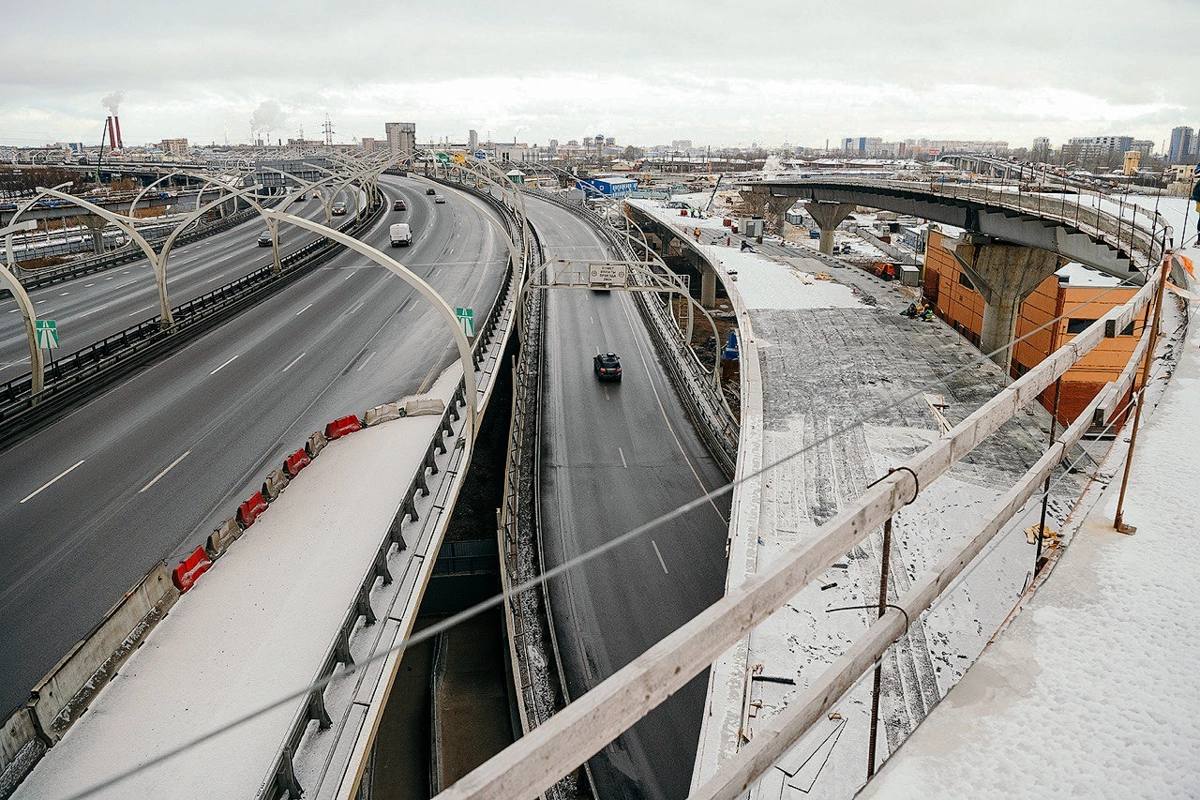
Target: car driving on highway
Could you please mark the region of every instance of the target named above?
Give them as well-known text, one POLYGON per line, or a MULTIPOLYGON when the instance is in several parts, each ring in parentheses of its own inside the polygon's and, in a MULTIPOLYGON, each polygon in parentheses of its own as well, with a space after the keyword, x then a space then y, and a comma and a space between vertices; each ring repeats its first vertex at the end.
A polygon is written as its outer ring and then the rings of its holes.
POLYGON ((346 204, 340 201, 333 204, 331 212, 333 216, 341 216, 347 214, 346 204))
POLYGON ((407 211, 407 206, 406 202, 402 199, 397 199, 393 202, 392 211, 407 211))
POLYGON ((427 188, 425 192, 426 196, 432 196, 436 195, 436 193, 435 189, 431 188, 427 188))
POLYGON ((593 360, 594 373, 598 380, 603 381, 621 381, 622 369, 619 356, 614 353, 596 354, 593 360))
POLYGON ((264 232, 257 238, 257 245, 260 247, 270 247, 272 244, 272 238, 270 232, 264 232))
POLYGON ((434 204, 445 204, 445 197, 439 194, 434 194, 434 204))

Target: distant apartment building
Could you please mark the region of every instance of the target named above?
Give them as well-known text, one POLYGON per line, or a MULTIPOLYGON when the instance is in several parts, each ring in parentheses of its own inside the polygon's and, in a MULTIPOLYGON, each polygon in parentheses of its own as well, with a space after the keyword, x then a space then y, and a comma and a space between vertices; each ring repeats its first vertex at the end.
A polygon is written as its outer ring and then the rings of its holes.
MULTIPOLYGON (((1118 281, 1077 265, 1068 265, 1044 280, 1021 304, 1016 333, 1019 340, 1013 349, 1011 371, 1013 378, 1023 375, 1114 307, 1124 304, 1137 291, 1137 287, 1120 287, 1118 281)), ((984 307, 983 299, 952 254, 957 239, 931 227, 928 232, 925 256, 924 295, 940 318, 975 344, 979 345, 984 307)), ((1131 356, 1146 322, 1144 315, 1114 337, 1105 339, 1063 375, 1059 403, 1059 418, 1063 425, 1074 419, 1109 381, 1115 380, 1131 356)), ((1047 389, 1039 398, 1048 411, 1053 409, 1054 389, 1047 389)))
POLYGON ((386 137, 392 156, 407 152, 413 152, 416 148, 415 123, 405 122, 390 122, 385 124, 386 137))
POLYGON ((479 144, 479 139, 477 131, 471 128, 468 132, 467 150, 468 149, 472 155, 478 148, 479 144))
POLYGON ((1120 163, 1126 151, 1133 149, 1134 138, 1130 136, 1092 136, 1088 137, 1072 137, 1062 148, 1062 157, 1064 161, 1073 161, 1083 166, 1100 168, 1114 166, 1120 163))
POLYGON ((166 154, 175 157, 185 157, 189 149, 188 139, 183 137, 178 138, 170 138, 161 140, 158 147, 166 154))
POLYGON ((1036 161, 1048 161, 1050 155, 1052 151, 1049 137, 1035 137, 1030 152, 1031 158, 1036 161))
POLYGON ((690 150, 693 146, 693 141, 689 139, 677 139, 671 141, 671 149, 676 150, 690 150))
POLYGON ((1194 157, 1195 151, 1195 140, 1193 128, 1186 126, 1179 126, 1172 129, 1170 139, 1167 156, 1168 161, 1173 164, 1186 163, 1194 157))
POLYGON ((365 153, 369 153, 374 152, 379 144, 378 140, 372 137, 362 137, 361 142, 361 146, 365 153))

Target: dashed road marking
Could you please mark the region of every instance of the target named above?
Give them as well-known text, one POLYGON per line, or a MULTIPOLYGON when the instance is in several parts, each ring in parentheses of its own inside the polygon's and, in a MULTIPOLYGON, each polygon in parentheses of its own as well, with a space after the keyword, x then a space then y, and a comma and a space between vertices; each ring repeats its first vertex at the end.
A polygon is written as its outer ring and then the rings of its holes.
POLYGON ((18 504, 23 504, 37 495, 74 470, 79 466, 84 463, 85 459, 81 459, 74 464, 46 483, 20 500, 18 504))
POLYGON ((619 445, 618 450, 623 467, 627 469, 628 465, 622 449, 619 445))
POLYGON ((375 355, 375 351, 372 351, 362 362, 357 368, 356 371, 361 371, 373 357, 375 355))
POLYGON ((191 453, 190 448, 173 461, 144 486, 138 492, 143 493, 153 486, 172 469, 191 453))
POLYGON ((215 374, 229 364, 239 356, 235 355, 210 372, 210 376, 215 374))
POLYGON ((296 316, 298 316, 303 313, 308 309, 312 307, 313 303, 310 303, 304 307, 297 312, 296 311, 296 316))
POLYGON ((302 358, 303 358, 306 352, 302 352, 286 366, 280 372, 286 372, 293 366, 302 358))
POLYGON ((653 548, 657 556, 661 566, 665 574, 670 574, 660 551, 655 541, 652 538, 651 543, 653 548))

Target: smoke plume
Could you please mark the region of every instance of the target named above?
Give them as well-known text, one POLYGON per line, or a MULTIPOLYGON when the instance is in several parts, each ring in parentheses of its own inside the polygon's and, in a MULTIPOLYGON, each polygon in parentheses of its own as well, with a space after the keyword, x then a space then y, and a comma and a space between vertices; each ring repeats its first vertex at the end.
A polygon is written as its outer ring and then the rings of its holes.
POLYGON ((268 133, 275 130, 282 130, 286 122, 287 116, 280 107, 278 103, 272 100, 262 101, 250 117, 250 126, 255 133, 268 133))
POLYGON ((117 90, 103 97, 101 103, 107 109, 110 114, 114 116, 118 114, 119 106, 123 99, 125 93, 121 90, 117 90))

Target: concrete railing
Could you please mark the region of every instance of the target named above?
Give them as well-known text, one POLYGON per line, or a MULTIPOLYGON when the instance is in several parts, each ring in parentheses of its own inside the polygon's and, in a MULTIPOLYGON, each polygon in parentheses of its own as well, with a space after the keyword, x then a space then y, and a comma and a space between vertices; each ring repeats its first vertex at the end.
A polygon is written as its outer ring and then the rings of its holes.
POLYGON ((1064 193, 1049 194, 1032 190, 1022 182, 981 181, 949 182, 937 175, 922 181, 827 176, 810 178, 742 181, 747 186, 773 182, 790 185, 886 191, 905 191, 920 195, 956 200, 1045 219, 1076 229, 1128 256, 1143 270, 1152 270, 1161 262, 1166 247, 1170 247, 1173 231, 1162 214, 1124 201, 1124 197, 1115 197, 1081 190, 1070 196, 1064 193))

